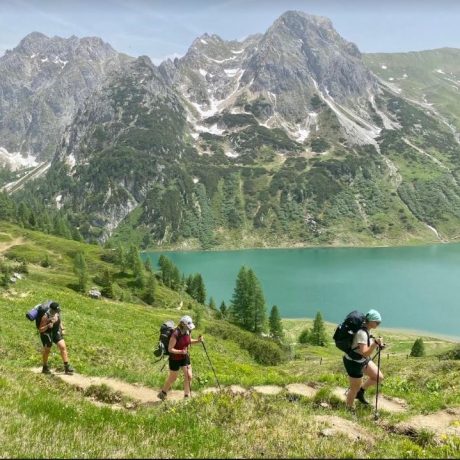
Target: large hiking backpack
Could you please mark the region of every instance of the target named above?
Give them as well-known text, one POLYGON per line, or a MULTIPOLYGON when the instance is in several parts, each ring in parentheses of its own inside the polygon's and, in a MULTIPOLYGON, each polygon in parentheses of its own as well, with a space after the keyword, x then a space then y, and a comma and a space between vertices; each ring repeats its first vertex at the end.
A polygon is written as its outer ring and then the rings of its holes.
MULTIPOLYGON (((351 359, 361 359, 363 356, 352 349, 352 344, 354 335, 362 326, 365 320, 365 314, 355 310, 349 313, 341 324, 338 325, 333 335, 333 338, 337 347, 338 348, 346 353, 351 359)), ((369 340, 369 333, 368 338, 369 340)))
POLYGON ((35 319, 36 328, 38 329, 40 325, 41 320, 43 316, 49 309, 50 304, 54 301, 52 300, 48 300, 44 302, 36 305, 30 310, 25 314, 26 318, 30 320, 30 321, 34 321, 35 319))
POLYGON ((168 350, 169 342, 171 335, 175 329, 175 323, 171 320, 167 320, 161 325, 159 339, 157 348, 154 350, 153 354, 160 359, 164 356, 169 354, 168 350))

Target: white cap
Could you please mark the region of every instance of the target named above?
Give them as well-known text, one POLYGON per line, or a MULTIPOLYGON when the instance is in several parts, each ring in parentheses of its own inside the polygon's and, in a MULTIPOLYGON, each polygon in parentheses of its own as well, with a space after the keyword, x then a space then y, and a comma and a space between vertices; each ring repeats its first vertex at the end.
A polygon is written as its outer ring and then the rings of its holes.
POLYGON ((180 323, 182 323, 187 326, 187 327, 189 330, 193 330, 195 327, 195 325, 194 325, 191 317, 187 315, 185 315, 180 319, 180 323))

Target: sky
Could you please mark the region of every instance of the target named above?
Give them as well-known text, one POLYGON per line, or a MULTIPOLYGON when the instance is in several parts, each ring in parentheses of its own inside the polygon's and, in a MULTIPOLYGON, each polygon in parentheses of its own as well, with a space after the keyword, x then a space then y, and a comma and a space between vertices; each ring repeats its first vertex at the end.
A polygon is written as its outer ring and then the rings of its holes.
POLYGON ((254 33, 263 33, 286 10, 296 10, 330 18, 339 34, 349 41, 355 43, 362 52, 403 52, 448 47, 460 48, 460 0, 167 0, 0 0, 0 57, 8 49, 14 48, 22 38, 33 31, 41 32, 50 37, 97 36, 109 43, 118 51, 134 56, 147 55, 157 64, 168 57, 172 58, 184 55, 195 38, 205 33, 218 35, 227 40, 240 40, 254 33))

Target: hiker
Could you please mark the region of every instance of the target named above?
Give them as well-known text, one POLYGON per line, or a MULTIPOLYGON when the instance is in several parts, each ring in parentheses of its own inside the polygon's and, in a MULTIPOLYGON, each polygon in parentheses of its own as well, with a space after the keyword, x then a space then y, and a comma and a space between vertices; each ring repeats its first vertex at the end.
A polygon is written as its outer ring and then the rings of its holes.
MULTIPOLYGON (((369 403, 365 398, 364 394, 367 388, 377 383, 377 376, 378 368, 371 358, 372 353, 376 350, 377 347, 384 348, 384 343, 382 338, 373 338, 370 334, 370 330, 377 328, 381 321, 381 314, 376 310, 372 309, 367 312, 364 322, 361 327, 354 335, 352 345, 352 350, 356 352, 357 356, 351 357, 346 353, 343 357, 343 362, 349 378, 349 389, 347 395, 346 404, 349 409, 353 409, 354 401, 357 398, 362 404, 369 405, 369 403), (363 374, 366 374, 368 378, 363 384, 363 374), (358 355, 361 355, 360 359, 358 355)), ((383 375, 380 371, 379 378, 379 382, 383 381, 383 375)))
POLYGON ((74 370, 69 363, 66 345, 63 337, 64 333, 64 330, 60 315, 60 305, 56 302, 51 302, 47 311, 43 315, 39 324, 39 330, 41 341, 43 345, 43 350, 42 354, 43 360, 43 364, 42 373, 49 374, 51 373, 48 363, 48 359, 53 342, 55 343, 59 350, 64 364, 65 374, 73 374, 74 370))
POLYGON ((184 398, 190 397, 191 391, 192 369, 188 350, 189 346, 203 342, 203 337, 201 336, 197 339, 191 339, 191 332, 195 327, 191 317, 187 315, 182 317, 177 327, 172 333, 169 342, 168 350, 169 354, 169 374, 158 396, 158 399, 165 400, 168 392, 178 376, 181 367, 184 374, 184 398))

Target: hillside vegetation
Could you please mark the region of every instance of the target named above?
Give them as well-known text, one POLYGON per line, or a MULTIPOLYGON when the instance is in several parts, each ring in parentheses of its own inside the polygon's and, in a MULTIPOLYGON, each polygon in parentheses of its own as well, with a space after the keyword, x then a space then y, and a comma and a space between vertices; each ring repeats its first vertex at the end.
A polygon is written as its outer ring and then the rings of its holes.
MULTIPOLYGON (((184 458, 319 458, 459 458, 460 439, 449 431, 437 436, 429 430, 398 432, 394 426, 416 415, 434 414, 441 410, 460 406, 460 361, 440 358, 457 347, 453 343, 433 337, 423 337, 427 356, 420 358, 407 358, 417 336, 382 330, 389 346, 382 355, 382 368, 386 378, 381 389, 385 397, 402 398, 407 404, 407 410, 397 413, 381 411, 379 420, 375 423, 373 410, 359 407, 355 415, 348 412, 333 390, 347 385, 339 351, 330 343, 326 348, 297 344, 300 331, 311 326, 312 320, 283 320, 290 355, 278 365, 260 365, 241 342, 246 337, 239 328, 215 317, 213 312, 199 305, 187 295, 171 291, 159 282, 156 299, 152 307, 141 301, 130 287, 130 273, 118 283, 127 300, 93 299, 74 290, 77 280, 72 268, 72 258, 76 251, 84 252, 92 283, 101 270, 110 269, 116 274, 116 268, 104 260, 108 249, 53 237, 0 222, 0 256, 2 265, 16 266, 26 259, 28 271, 22 278, 0 291, 2 318, 0 325, 0 422, 1 458, 184 458), (194 346, 191 353, 194 375, 191 400, 146 405, 124 400, 106 388, 93 388, 92 398, 56 377, 31 373, 41 362, 39 338, 34 325, 25 318, 24 313, 43 299, 55 299, 61 303, 70 361, 80 375, 109 377, 157 390, 167 376, 160 363, 154 364, 152 352, 156 344, 160 324, 166 319, 178 320, 183 313, 202 316, 194 336, 204 334, 208 352, 221 386, 240 385, 247 389, 259 385, 310 384, 318 390, 314 397, 293 396, 284 390, 276 395, 262 395, 253 391, 238 396, 225 389, 219 393, 202 393, 207 388, 216 386, 215 378, 203 347, 194 346), (327 433, 328 422, 339 420, 353 432, 365 433, 351 441, 344 432, 327 433), (47 254, 51 266, 43 267, 40 263, 47 254), (122 408, 109 405, 111 401, 121 402, 122 408)), ((54 346, 49 362, 54 369, 63 365, 54 346)), ((328 336, 332 335, 334 325, 326 324, 328 336)), ((173 388, 182 390, 181 376, 173 388)), ((454 420, 450 425, 454 431, 460 422, 454 420)))

